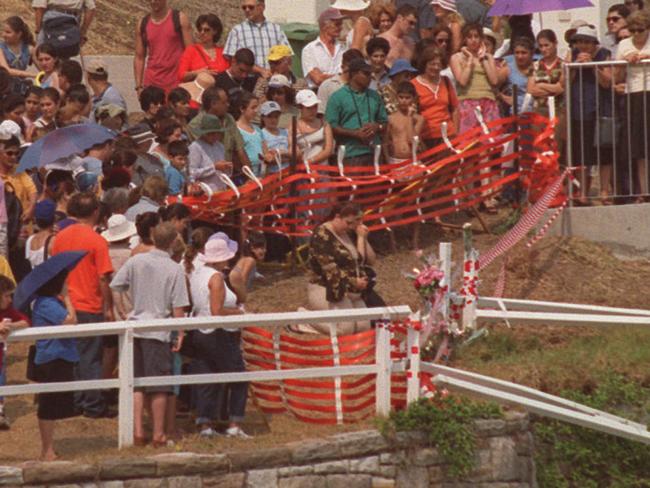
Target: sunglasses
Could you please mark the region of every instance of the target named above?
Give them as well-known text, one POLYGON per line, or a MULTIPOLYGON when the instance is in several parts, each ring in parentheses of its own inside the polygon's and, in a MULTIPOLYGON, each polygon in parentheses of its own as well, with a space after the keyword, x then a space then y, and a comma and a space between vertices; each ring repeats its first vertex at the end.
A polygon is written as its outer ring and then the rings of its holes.
POLYGON ((255 8, 255 6, 248 5, 244 5, 240 8, 242 8, 242 10, 246 11, 250 10, 254 10, 255 8))
POLYGON ((613 16, 611 17, 607 17, 606 21, 609 22, 617 22, 623 18, 619 16, 613 16))
POLYGON ((6 155, 10 157, 15 157, 19 155, 19 151, 9 151, 5 150, 4 153, 6 155))
POLYGON ((628 28, 629 32, 633 34, 640 33, 646 32, 644 31, 647 29, 638 28, 640 29, 632 29, 628 28))

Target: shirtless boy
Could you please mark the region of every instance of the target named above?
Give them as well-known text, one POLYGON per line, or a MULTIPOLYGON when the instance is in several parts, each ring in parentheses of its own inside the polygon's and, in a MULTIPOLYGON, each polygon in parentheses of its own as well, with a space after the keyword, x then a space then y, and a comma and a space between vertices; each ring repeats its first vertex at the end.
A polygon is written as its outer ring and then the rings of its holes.
POLYGON ((388 157, 391 162, 395 162, 412 158, 413 138, 420 135, 424 124, 424 119, 420 114, 412 112, 412 105, 416 96, 415 88, 410 82, 406 81, 399 84, 397 90, 397 94, 398 102, 397 111, 388 117, 387 144, 386 148, 388 157))
POLYGON ((391 48, 386 59, 386 64, 390 67, 396 59, 412 59, 413 57, 415 46, 414 42, 410 35, 415 30, 417 23, 417 12, 416 8, 409 4, 405 4, 398 9, 396 19, 391 28, 378 36, 386 39, 389 43, 391 48))

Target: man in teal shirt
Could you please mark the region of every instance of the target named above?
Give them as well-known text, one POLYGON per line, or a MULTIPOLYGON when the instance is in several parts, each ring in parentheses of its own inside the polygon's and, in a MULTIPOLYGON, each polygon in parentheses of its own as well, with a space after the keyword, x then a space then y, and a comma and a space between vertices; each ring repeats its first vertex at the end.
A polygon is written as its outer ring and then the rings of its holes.
POLYGON ((371 78, 371 67, 362 59, 354 59, 348 67, 349 83, 334 93, 328 101, 325 115, 327 122, 331 125, 337 144, 345 146, 345 155, 344 164, 352 166, 373 165, 374 145, 381 144, 381 136, 384 132, 387 120, 387 114, 382 99, 375 91, 368 88, 371 78))

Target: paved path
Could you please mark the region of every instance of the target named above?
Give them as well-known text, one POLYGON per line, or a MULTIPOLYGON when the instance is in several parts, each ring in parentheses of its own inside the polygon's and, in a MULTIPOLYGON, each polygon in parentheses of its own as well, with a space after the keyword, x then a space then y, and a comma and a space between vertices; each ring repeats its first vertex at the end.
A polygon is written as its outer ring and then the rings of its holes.
POLYGON ((127 107, 129 112, 137 112, 141 111, 137 96, 135 89, 135 82, 133 74, 133 56, 127 55, 83 55, 85 64, 96 59, 101 59, 106 65, 107 70, 109 74, 109 81, 116 87, 127 102, 127 107))

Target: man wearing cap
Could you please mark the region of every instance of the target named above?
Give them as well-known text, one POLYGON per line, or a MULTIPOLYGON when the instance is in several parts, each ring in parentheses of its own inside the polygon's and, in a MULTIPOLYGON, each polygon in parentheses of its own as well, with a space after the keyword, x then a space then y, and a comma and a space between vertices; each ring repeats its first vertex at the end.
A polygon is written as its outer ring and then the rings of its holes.
MULTIPOLYGON (((388 74, 392 82, 380 88, 378 92, 384 103, 388 115, 395 113, 398 109, 398 105, 397 89, 402 82, 411 80, 418 72, 407 59, 396 59, 388 74)), ((413 101, 414 114, 417 112, 417 102, 413 101)))
POLYGON ((95 123, 95 112, 97 108, 103 105, 113 104, 123 108, 126 112, 127 108, 126 102, 119 92, 112 84, 108 82, 108 72, 105 65, 100 59, 89 61, 86 68, 88 83, 93 93, 92 108, 90 115, 90 120, 95 123))
POLYGON ((349 83, 333 94, 328 102, 325 117, 332 128, 337 144, 346 146, 344 163, 352 166, 371 165, 373 160, 374 145, 381 144, 381 136, 384 132, 387 116, 383 102, 377 93, 369 88, 371 76, 371 67, 362 59, 354 59, 349 66, 349 83))
POLYGON ((332 77, 325 80, 318 88, 317 95, 320 101, 318 112, 324 115, 329 100, 332 95, 346 84, 349 82, 348 69, 350 62, 355 59, 363 59, 364 57, 362 52, 356 49, 350 49, 345 51, 342 57, 341 68, 340 73, 332 77))
POLYGON ((254 73, 265 78, 271 77, 270 67, 266 57, 271 47, 280 44, 290 47, 288 40, 280 25, 267 21, 264 15, 265 7, 265 0, 241 0, 241 7, 246 18, 243 22, 234 26, 230 32, 226 41, 223 54, 227 58, 232 58, 239 49, 248 48, 252 50, 255 56, 254 73))
POLYGON ((319 37, 305 46, 302 52, 302 68, 306 78, 309 87, 313 89, 319 86, 326 80, 334 76, 339 73, 343 54, 345 47, 339 40, 341 33, 343 16, 340 11, 334 8, 328 8, 319 15, 319 24, 320 32, 319 37))
POLYGON ((32 0, 32 6, 35 16, 35 27, 34 31, 37 36, 37 43, 41 45, 44 41, 44 35, 42 31, 43 24, 52 19, 59 17, 74 17, 77 21, 79 25, 81 37, 81 46, 87 41, 87 33, 95 14, 96 5, 94 0, 32 0))
POLYGON ((213 191, 220 191, 228 188, 218 175, 223 173, 231 177, 233 169, 233 163, 225 160, 225 152, 223 143, 224 129, 219 119, 215 115, 206 114, 201 118, 199 126, 193 128, 193 132, 197 139, 189 147, 188 170, 191 181, 207 184, 213 191))
MULTIPOLYGON (((269 62, 272 76, 281 75, 287 79, 290 87, 297 91, 306 87, 307 85, 304 79, 297 80, 291 70, 293 53, 286 45, 276 45, 271 48, 267 58, 269 62)), ((253 93, 258 99, 264 99, 269 85, 270 79, 258 77, 253 93)))
POLYGON ((397 10, 396 19, 390 29, 378 36, 387 40, 390 45, 390 50, 385 61, 386 65, 390 67, 397 58, 412 59, 415 47, 415 43, 410 35, 415 29, 417 25, 417 9, 411 5, 403 5, 397 10))

